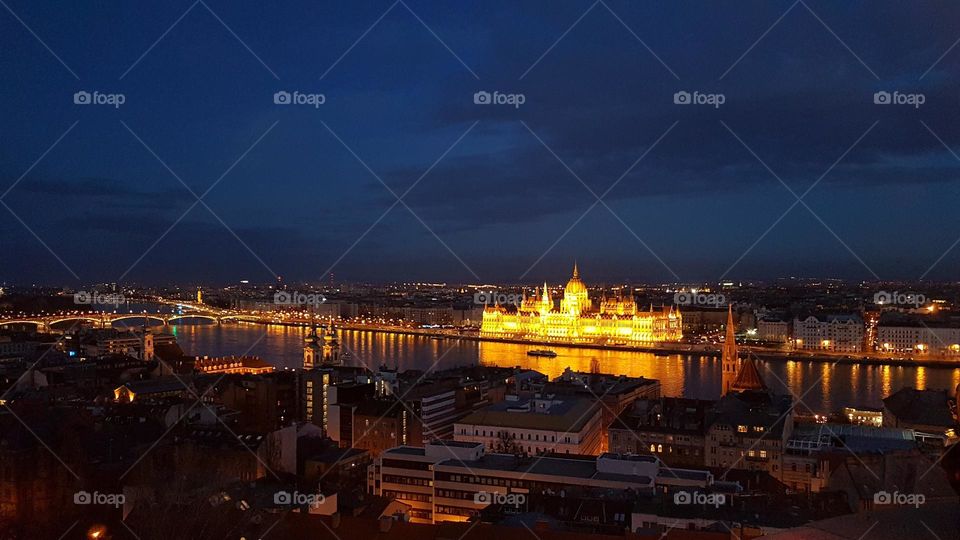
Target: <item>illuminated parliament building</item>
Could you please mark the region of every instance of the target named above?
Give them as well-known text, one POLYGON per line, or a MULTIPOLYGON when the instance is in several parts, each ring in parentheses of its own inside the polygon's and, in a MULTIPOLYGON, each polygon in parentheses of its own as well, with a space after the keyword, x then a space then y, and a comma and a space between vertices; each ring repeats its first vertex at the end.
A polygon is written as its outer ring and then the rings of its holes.
POLYGON ((509 311, 502 305, 489 305, 485 307, 482 318, 481 336, 493 338, 576 343, 592 343, 616 345, 635 345, 680 340, 682 336, 682 319, 680 311, 671 306, 643 311, 639 309, 632 295, 627 298, 600 299, 596 307, 589 297, 588 290, 580 278, 578 268, 574 265, 572 277, 566 285, 562 298, 557 308, 546 283, 532 298, 525 298, 515 311, 509 311))

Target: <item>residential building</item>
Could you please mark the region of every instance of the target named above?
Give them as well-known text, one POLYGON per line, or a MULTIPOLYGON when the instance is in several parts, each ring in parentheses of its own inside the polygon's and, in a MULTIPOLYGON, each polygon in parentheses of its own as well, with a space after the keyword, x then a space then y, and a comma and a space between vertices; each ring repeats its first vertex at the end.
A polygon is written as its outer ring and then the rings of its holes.
POLYGON ((655 455, 670 467, 681 467, 702 468, 706 466, 706 438, 709 427, 712 422, 714 401, 671 397, 661 397, 653 399, 641 399, 636 401, 633 406, 622 412, 609 427, 609 452, 626 454, 630 453, 655 455))
POLYGON ((316 425, 328 432, 331 412, 330 406, 338 401, 342 403, 354 403, 373 396, 373 386, 370 382, 369 373, 364 367, 324 366, 311 369, 297 370, 299 401, 299 418, 316 425))
POLYGON ((715 418, 709 429, 706 447, 707 466, 725 468, 764 471, 779 479, 782 474, 782 460, 785 445, 793 430, 793 409, 791 396, 776 395, 764 390, 748 390, 726 394, 718 401, 714 410, 715 418))
POLYGON ((791 339, 791 331, 789 322, 775 317, 768 316, 759 319, 757 322, 757 338, 761 341, 781 343, 788 343, 791 339))
POLYGON ((557 379, 544 385, 540 390, 541 395, 570 395, 599 401, 601 408, 601 451, 607 451, 608 435, 607 429, 619 414, 639 399, 657 399, 660 395, 660 381, 639 377, 618 376, 598 373, 575 372, 567 368, 557 379))
MULTIPOLYGON (((479 516, 481 511, 506 499, 514 512, 526 511, 527 503, 576 489, 593 489, 611 491, 629 490, 638 495, 711 488, 714 484, 713 474, 705 470, 677 469, 667 467, 655 457, 606 453, 598 456, 550 455, 535 457, 487 453, 481 443, 434 441, 424 447, 401 447, 387 450, 375 462, 368 475, 368 486, 371 493, 401 500, 415 509, 411 521, 421 522, 464 521, 479 516)), ((623 528, 630 528, 629 520, 624 520, 623 528)))
POLYGON ((286 426, 297 419, 299 407, 297 377, 294 372, 283 371, 254 375, 242 375, 227 377, 221 384, 220 398, 224 406, 239 412, 239 425, 242 429, 258 432, 271 432, 286 426))
POLYGON ((925 317, 920 315, 895 312, 887 312, 882 314, 876 327, 875 347, 877 351, 892 353, 950 355, 960 355, 960 322, 954 319, 937 317, 925 317))
POLYGON ((600 436, 601 406, 595 399, 561 396, 551 396, 525 399, 510 395, 504 402, 491 405, 458 421, 454 428, 454 440, 465 442, 480 442, 491 451, 536 455, 551 452, 556 453, 597 455, 602 447, 600 436))
POLYGON ((797 349, 810 350, 818 350, 836 352, 861 352, 864 348, 864 338, 865 328, 863 320, 858 315, 810 315, 802 319, 798 318, 793 320, 793 336, 794 344, 797 349))

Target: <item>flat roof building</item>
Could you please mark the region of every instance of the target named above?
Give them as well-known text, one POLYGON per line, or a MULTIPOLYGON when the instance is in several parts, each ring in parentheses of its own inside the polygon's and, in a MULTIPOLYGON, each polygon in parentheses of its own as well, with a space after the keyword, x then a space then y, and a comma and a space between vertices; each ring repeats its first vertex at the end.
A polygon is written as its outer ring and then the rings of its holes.
POLYGON ((522 399, 510 395, 507 400, 486 407, 458 421, 454 427, 454 439, 458 441, 483 443, 489 451, 535 455, 551 452, 571 454, 599 454, 601 450, 601 405, 594 400, 570 396, 522 399))

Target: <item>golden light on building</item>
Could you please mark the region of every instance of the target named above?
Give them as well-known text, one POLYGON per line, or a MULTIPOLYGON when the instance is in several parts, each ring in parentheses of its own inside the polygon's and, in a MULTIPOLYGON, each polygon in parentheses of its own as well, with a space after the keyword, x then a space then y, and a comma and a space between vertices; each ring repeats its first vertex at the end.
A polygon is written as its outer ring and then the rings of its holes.
POLYGON ((573 343, 628 344, 645 344, 670 341, 679 341, 682 337, 682 316, 679 310, 669 306, 657 310, 641 311, 632 296, 626 298, 600 299, 596 307, 589 297, 588 289, 580 278, 578 268, 574 265, 573 274, 566 286, 558 308, 555 304, 547 284, 532 298, 524 299, 514 312, 509 311, 502 305, 487 306, 484 310, 481 328, 481 336, 485 337, 573 343))

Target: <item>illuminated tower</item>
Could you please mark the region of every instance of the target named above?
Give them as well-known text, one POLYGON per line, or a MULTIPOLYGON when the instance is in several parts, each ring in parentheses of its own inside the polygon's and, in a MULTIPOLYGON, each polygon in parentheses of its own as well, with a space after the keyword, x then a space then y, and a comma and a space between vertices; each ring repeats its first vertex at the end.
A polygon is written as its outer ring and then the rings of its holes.
POLYGON ((568 313, 574 317, 578 317, 583 313, 588 311, 592 308, 589 298, 588 290, 580 277, 577 264, 575 263, 573 269, 573 273, 564 290, 564 295, 561 301, 561 311, 568 313))
POLYGON ((320 344, 320 340, 316 332, 316 326, 313 325, 310 333, 304 338, 303 357, 303 369, 311 369, 319 365, 322 357, 322 350, 320 344))
POLYGON ((738 356, 735 338, 735 333, 732 310, 732 304, 728 308, 728 314, 726 326, 726 333, 722 350, 722 381, 721 396, 728 394, 731 390, 737 377, 738 365, 738 356))
POLYGON ((196 302, 199 304, 203 304, 202 293, 201 289, 199 288, 198 287, 196 298, 196 302))
POLYGON ((336 329, 331 318, 328 328, 322 335, 322 363, 328 365, 340 365, 340 348, 336 329))

